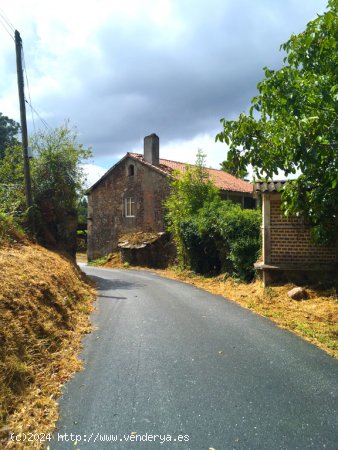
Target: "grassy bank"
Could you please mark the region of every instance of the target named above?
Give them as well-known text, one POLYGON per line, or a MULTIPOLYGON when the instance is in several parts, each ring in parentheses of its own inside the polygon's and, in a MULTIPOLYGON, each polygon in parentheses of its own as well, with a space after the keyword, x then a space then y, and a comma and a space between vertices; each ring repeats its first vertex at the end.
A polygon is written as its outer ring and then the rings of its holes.
POLYGON ((9 440, 10 433, 46 433, 52 430, 57 417, 57 407, 56 400, 60 393, 61 386, 82 366, 77 356, 81 345, 81 337, 91 329, 88 317, 92 307, 94 292, 77 267, 65 257, 28 242, 18 242, 9 244, 3 243, 0 247, 0 448, 36 448, 35 444, 30 447, 14 443, 9 440))

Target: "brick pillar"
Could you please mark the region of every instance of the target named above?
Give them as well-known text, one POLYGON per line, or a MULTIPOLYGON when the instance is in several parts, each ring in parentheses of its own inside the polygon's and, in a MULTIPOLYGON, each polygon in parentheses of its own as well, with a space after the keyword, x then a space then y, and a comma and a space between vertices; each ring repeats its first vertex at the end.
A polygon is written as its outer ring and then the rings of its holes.
POLYGON ((271 262, 271 246, 270 223, 270 194, 263 194, 263 231, 263 263, 266 264, 270 264, 271 262))

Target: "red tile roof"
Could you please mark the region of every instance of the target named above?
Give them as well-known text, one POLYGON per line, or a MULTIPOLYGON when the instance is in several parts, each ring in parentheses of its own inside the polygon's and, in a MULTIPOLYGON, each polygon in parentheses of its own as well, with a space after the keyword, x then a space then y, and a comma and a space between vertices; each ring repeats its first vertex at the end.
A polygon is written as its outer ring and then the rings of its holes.
POLYGON ((268 182, 262 181, 256 182, 254 186, 255 191, 263 193, 268 192, 280 192, 281 190, 284 186, 286 182, 286 180, 283 180, 279 181, 266 181, 268 182))
MULTIPOLYGON (((225 191, 237 192, 246 193, 253 193, 253 188, 252 184, 246 181, 239 179, 232 175, 224 171, 210 168, 206 168, 207 172, 208 172, 211 179, 215 184, 219 188, 225 191)), ((141 162, 166 175, 169 175, 175 170, 183 172, 186 170, 187 166, 192 166, 192 165, 174 161, 164 159, 160 159, 160 165, 158 166, 153 165, 148 162, 144 160, 143 154, 133 153, 127 153, 127 155, 141 162)))

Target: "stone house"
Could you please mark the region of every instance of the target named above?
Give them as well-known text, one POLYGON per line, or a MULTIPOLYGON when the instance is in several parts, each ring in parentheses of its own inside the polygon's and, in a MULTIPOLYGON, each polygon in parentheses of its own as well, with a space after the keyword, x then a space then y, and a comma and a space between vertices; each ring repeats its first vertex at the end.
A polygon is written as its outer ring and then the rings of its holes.
MULTIPOLYGON (((144 138, 144 154, 128 153, 110 169, 87 191, 88 199, 88 259, 92 260, 103 256, 117 249, 118 238, 121 234, 142 231, 150 231, 159 232, 165 230, 165 223, 163 202, 169 193, 169 179, 174 170, 186 170, 186 164, 159 158, 159 139, 157 135, 153 134, 144 138)), ((210 177, 221 190, 221 194, 223 198, 238 202, 245 208, 255 208, 255 201, 253 197, 252 185, 223 171, 214 169, 208 169, 210 177)))
POLYGON ((338 247, 328 247, 315 245, 311 240, 310 227, 302 217, 294 216, 287 218, 281 213, 281 190, 286 181, 277 181, 273 182, 261 182, 255 183, 255 191, 262 199, 262 210, 263 214, 262 235, 263 240, 262 261, 256 263, 255 268, 263 272, 263 284, 267 286, 279 281, 283 282, 288 281, 302 283, 328 280, 332 282, 333 278, 338 275, 338 247))

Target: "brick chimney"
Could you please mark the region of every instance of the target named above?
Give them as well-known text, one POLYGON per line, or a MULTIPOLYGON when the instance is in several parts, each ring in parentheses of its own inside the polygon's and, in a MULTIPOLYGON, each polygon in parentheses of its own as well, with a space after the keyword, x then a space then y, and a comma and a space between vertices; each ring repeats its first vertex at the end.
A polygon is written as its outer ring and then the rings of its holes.
POLYGON ((144 160, 153 165, 159 165, 159 137, 155 134, 154 133, 144 138, 144 160))

